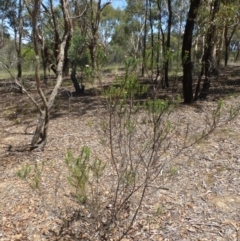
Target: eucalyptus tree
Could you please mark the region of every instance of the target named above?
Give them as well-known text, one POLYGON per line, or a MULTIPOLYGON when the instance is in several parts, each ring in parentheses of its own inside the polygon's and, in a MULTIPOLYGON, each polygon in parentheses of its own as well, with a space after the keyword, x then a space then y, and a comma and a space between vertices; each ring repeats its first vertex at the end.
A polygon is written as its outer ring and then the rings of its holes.
POLYGON ((98 1, 90 0, 86 0, 87 7, 88 9, 86 12, 87 18, 89 22, 88 23, 88 33, 87 31, 88 37, 88 46, 90 53, 91 60, 92 70, 95 70, 97 66, 97 54, 98 48, 97 50, 99 35, 99 29, 101 18, 101 14, 105 7, 112 3, 112 1, 110 0, 103 2, 105 1, 97 0, 98 1))
POLYGON ((190 4, 190 5, 186 22, 184 34, 183 38, 182 51, 182 55, 183 75, 183 94, 184 102, 187 103, 192 103, 193 99, 192 78, 192 73, 193 65, 191 57, 192 51, 192 39, 195 22, 194 22, 197 16, 199 7, 201 2, 201 0, 192 0, 190 4))
POLYGON ((73 31, 73 35, 72 37, 68 54, 71 64, 72 69, 71 72, 71 79, 73 83, 75 89, 75 93, 78 94, 82 94, 84 93, 84 89, 83 80, 81 76, 81 85, 79 85, 79 82, 77 76, 77 67, 80 67, 82 71, 83 71, 85 67, 88 63, 88 57, 86 51, 87 48, 85 36, 82 33, 80 29, 76 29, 73 31))
POLYGON ((18 72, 17 77, 19 82, 21 82, 22 74, 22 58, 21 54, 22 48, 23 27, 23 2, 22 0, 18 0, 17 5, 17 7, 13 6, 17 9, 16 13, 14 9, 10 12, 9 13, 11 25, 13 26, 14 32, 15 46, 17 54, 17 66, 18 72), (14 17, 15 15, 16 17, 16 18, 14 17))
POLYGON ((125 52, 124 54, 124 49, 125 49, 127 45, 127 41, 128 37, 124 35, 124 31, 122 31, 121 24, 123 23, 124 11, 119 8, 116 9, 112 7, 112 5, 107 6, 109 7, 104 8, 104 9, 101 14, 101 19, 99 27, 99 42, 104 50, 106 55, 108 56, 108 62, 121 62, 124 58, 125 52))
POLYGON ((5 38, 7 35, 6 24, 7 6, 7 2, 3 0, 0 0, 0 49, 4 47, 5 45, 5 38))
POLYGON ((232 43, 234 47, 233 46, 234 53, 235 51, 234 61, 236 62, 238 60, 240 52, 240 40, 239 42, 240 37, 240 33, 239 29, 237 29, 232 40, 232 43))
POLYGON ((240 20, 240 7, 237 0, 233 1, 225 0, 221 2, 223 3, 223 5, 220 10, 219 13, 219 22, 222 23, 221 19, 224 19, 224 27, 223 29, 224 33, 225 53, 224 61, 224 65, 227 66, 229 58, 230 45, 233 38, 239 26, 240 20))
POLYGON ((112 5, 107 6, 109 7, 104 8, 102 12, 101 13, 101 19, 99 25, 99 39, 100 43, 104 45, 106 47, 110 42, 115 31, 115 29, 119 24, 121 20, 121 16, 123 12, 122 10, 118 8, 118 9, 113 8, 112 5))
POLYGON ((117 53, 112 53, 112 60, 117 63, 121 63, 125 61, 124 60, 125 56, 129 55, 133 55, 134 51, 130 40, 131 38, 131 34, 128 22, 129 23, 128 18, 129 20, 128 12, 126 11, 119 10, 119 13, 117 23, 114 28, 114 31, 111 38, 110 45, 111 51, 115 51, 117 53))
POLYGON ((182 36, 184 32, 184 26, 187 14, 187 12, 189 8, 190 1, 180 0, 176 0, 172 3, 172 7, 174 22, 172 26, 172 32, 175 32, 177 35, 177 43, 176 45, 177 57, 179 57, 178 53, 181 51, 182 37, 182 36))
POLYGON ((167 89, 169 86, 168 72, 169 70, 169 57, 168 57, 171 50, 170 51, 171 36, 172 20, 172 14, 173 16, 172 9, 172 5, 171 0, 167 0, 168 17, 167 26, 167 33, 166 48, 167 54, 165 62, 165 81, 167 89))
MULTIPOLYGON (((148 57, 150 60, 150 67, 152 74, 151 74, 153 82, 156 82, 159 78, 161 81, 162 88, 169 87, 169 76, 170 64, 173 59, 177 64, 178 58, 173 57, 178 57, 178 52, 180 52, 180 46, 182 42, 183 26, 185 17, 184 14, 189 4, 183 1, 173 1, 149 0, 145 0, 145 16, 147 16, 147 21, 145 23, 143 43, 141 47, 144 54, 148 49, 148 57), (177 43, 173 49, 171 42, 173 37, 177 38, 177 43), (145 32, 148 37, 145 45, 145 32), (183 10, 179 13, 179 8, 183 10), (157 68, 157 71, 154 69, 157 68)), ((143 55, 143 60, 145 59, 145 55, 143 55)), ((142 69, 142 75, 144 72, 142 69)))
MULTIPOLYGON (((143 61, 142 68, 142 75, 143 77, 145 73, 146 63, 146 50, 147 40, 148 32, 147 23, 148 15, 150 16, 151 14, 151 5, 149 6, 150 1, 149 0, 145 0, 144 13, 144 32, 143 36, 142 51, 142 60, 143 58, 142 63, 143 61), (150 7, 150 12, 149 10, 150 7)), ((152 19, 150 18, 149 21, 150 19, 151 30, 153 30, 152 25, 152 19)), ((152 58, 153 60, 153 55, 152 58)))
POLYGON ((214 60, 213 55, 215 43, 216 43, 217 29, 216 21, 217 15, 220 9, 220 0, 209 1, 209 7, 208 5, 210 20, 210 24, 207 26, 206 37, 205 36, 206 41, 203 47, 203 54, 201 62, 202 65, 201 70, 200 76, 196 87, 195 96, 195 101, 199 98, 205 98, 207 97, 210 86, 211 79, 211 75, 214 69, 214 60), (204 82, 199 95, 199 92, 201 79, 204 75, 204 82))
MULTIPOLYGON (((22 72, 22 61, 23 63, 22 48, 23 38, 26 33, 26 18, 26 11, 24 7, 23 0, 21 0, 13 1, 15 0, 3 1, 4 0, 0 1, 0 7, 2 14, 2 25, 4 16, 6 19, 6 23, 11 30, 13 34, 13 38, 14 40, 17 59, 17 79, 21 84, 22 72)), ((18 91, 22 92, 22 88, 20 86, 18 91)))
MULTIPOLYGON (((39 75, 40 63, 40 56, 39 45, 41 38, 38 27, 40 11, 42 10, 42 0, 34 0, 32 1, 24 0, 28 10, 31 17, 32 31, 32 36, 34 45, 35 57, 36 61, 35 74, 35 79, 38 92, 40 97, 42 101, 41 105, 33 99, 29 93, 27 94, 31 99, 37 108, 39 112, 39 117, 34 134, 31 142, 30 149, 39 148, 37 149, 43 150, 46 144, 48 132, 49 123, 50 119, 50 112, 52 107, 59 88, 61 85, 63 79, 63 75, 64 61, 66 57, 66 51, 65 47, 68 40, 72 33, 72 27, 71 18, 69 10, 68 0, 59 0, 60 9, 63 17, 63 31, 59 35, 58 29, 54 29, 55 37, 56 40, 58 40, 58 51, 54 50, 57 52, 57 58, 56 75, 57 73, 55 86, 49 96, 45 95, 41 87, 40 74, 39 75)), ((27 91, 24 89, 25 93, 27 91)), ((56 28, 58 27, 54 25, 56 28)))
POLYGON ((166 87, 164 72, 165 68, 166 54, 166 46, 165 31, 166 29, 162 26, 167 26, 167 23, 165 21, 165 17, 168 18, 167 13, 165 7, 167 6, 161 1, 149 0, 145 2, 147 6, 145 10, 146 12, 146 19, 147 19, 144 30, 143 47, 142 52, 143 50, 143 62, 146 65, 143 65, 142 74, 143 75, 145 71, 149 73, 150 69, 152 83, 156 83, 160 76, 162 83, 162 87, 166 87), (146 56, 146 51, 148 56, 146 56), (157 68, 157 71, 154 70, 157 68), (147 40, 146 42, 145 37, 147 40))
POLYGON ((141 57, 143 52, 142 50, 143 46, 143 38, 147 38, 148 37, 144 36, 144 31, 146 34, 147 30, 144 30, 146 23, 145 18, 146 20, 146 16, 147 6, 145 7, 146 2, 142 0, 127 0, 127 5, 125 9, 126 16, 125 20, 125 24, 124 29, 125 27, 125 32, 130 38, 130 43, 131 47, 132 48, 128 49, 130 55, 132 55, 135 59, 141 57))
MULTIPOLYGON (((64 30, 62 22, 63 17, 63 13, 61 9, 61 4, 53 0, 41 1, 41 11, 39 15, 39 25, 38 30, 39 40, 41 43, 41 52, 45 78, 46 78, 46 69, 52 70, 57 77, 57 71, 56 67, 58 63, 59 45, 61 41, 60 36, 63 34, 64 30)), ((68 75, 69 62, 66 54, 64 61, 63 72, 64 77, 68 75)), ((67 53, 68 50, 70 39, 67 39, 65 48, 67 53)))

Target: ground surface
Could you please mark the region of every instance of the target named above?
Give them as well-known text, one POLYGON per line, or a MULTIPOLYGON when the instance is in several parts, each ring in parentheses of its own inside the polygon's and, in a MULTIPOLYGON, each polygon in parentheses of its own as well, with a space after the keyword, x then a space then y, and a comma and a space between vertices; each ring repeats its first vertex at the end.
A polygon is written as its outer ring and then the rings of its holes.
MULTIPOLYGON (((11 146, 18 146, 30 142, 37 118, 32 105, 27 102, 27 97, 10 91, 12 87, 2 81, 0 100, 0 174, 0 240, 57 240, 53 234, 58 232, 59 224, 58 214, 70 204, 66 178, 67 174, 64 162, 67 148, 79 152, 82 146, 87 145, 98 155, 107 156, 108 150, 100 147, 98 133, 93 127, 103 115, 104 111, 99 101, 99 96, 95 96, 93 91, 88 91, 84 97, 70 97, 68 90, 72 91, 71 87, 63 87, 60 92, 55 104, 49 129, 49 140, 44 152, 9 152, 11 146), (32 189, 28 183, 18 178, 16 174, 24 165, 37 163, 41 166, 42 161, 46 161, 42 173, 40 190, 32 189)), ((189 240, 240 241, 240 235, 240 115, 225 125, 221 124, 227 119, 223 116, 219 127, 205 139, 181 152, 176 158, 170 160, 164 167, 163 176, 154 183, 155 187, 146 198, 131 232, 124 240, 167 240, 172 241, 189 240)), ((185 123, 191 123, 191 129, 194 137, 199 129, 204 129, 206 117, 212 113, 220 97, 224 99, 226 112, 233 105, 240 105, 240 78, 239 67, 231 67, 222 72, 221 76, 212 83, 209 99, 190 106, 181 105, 176 111, 175 115, 185 123)), ((173 142, 177 145, 181 140, 181 136, 176 136, 173 142)), ((179 133, 184 133, 185 124, 180 128, 179 133)), ((73 240, 65 236, 58 240, 73 240)), ((166 95, 170 93, 166 91, 160 94, 166 95)))

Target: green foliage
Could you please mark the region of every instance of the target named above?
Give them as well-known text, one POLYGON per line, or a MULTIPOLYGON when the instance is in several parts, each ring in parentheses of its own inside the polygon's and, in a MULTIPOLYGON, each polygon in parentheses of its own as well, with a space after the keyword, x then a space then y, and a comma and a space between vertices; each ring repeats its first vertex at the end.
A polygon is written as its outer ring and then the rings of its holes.
POLYGON ((109 63, 122 64, 124 63, 126 54, 127 54, 126 49, 127 48, 124 48, 118 44, 117 44, 113 42, 112 41, 109 47, 109 53, 108 55, 109 63))
POLYGON ((21 52, 21 56, 26 60, 31 60, 35 59, 35 53, 33 47, 29 46, 23 46, 21 52))
POLYGON ((26 164, 26 165, 22 167, 22 169, 17 172, 17 176, 22 179, 26 181, 28 181, 27 182, 31 188, 36 189, 40 189, 41 183, 41 179, 42 173, 45 163, 44 161, 41 162, 39 167, 39 165, 37 161, 34 164, 30 165, 31 164, 26 164))
POLYGON ((23 46, 22 49, 21 54, 23 62, 22 61, 22 66, 24 70, 29 71, 34 69, 35 54, 34 49, 30 46, 23 46))
MULTIPOLYGON (((119 103, 120 110, 124 110, 125 106, 125 104, 129 101, 131 101, 131 105, 134 105, 133 100, 139 96, 144 95, 147 91, 148 87, 146 84, 145 86, 140 84, 135 73, 135 71, 138 65, 139 61, 131 57, 125 59, 125 74, 123 78, 119 78, 116 83, 114 83, 106 90, 103 93, 107 100, 109 105, 115 106, 119 103)), ((136 105, 134 106, 138 107, 137 103, 135 103, 136 105)))
POLYGON ((155 99, 153 100, 147 100, 144 104, 145 109, 149 111, 151 113, 155 113, 160 114, 169 108, 169 104, 167 100, 155 99))
POLYGON ((127 190, 127 188, 132 188, 136 180, 136 171, 133 171, 135 170, 131 167, 129 167, 124 171, 126 172, 123 172, 122 180, 123 184, 127 190))
POLYGON ((89 52, 87 48, 86 47, 86 40, 85 36, 83 36, 80 30, 75 30, 72 37, 71 42, 71 44, 68 55, 71 61, 73 62, 82 69, 87 65, 90 63, 89 52))
POLYGON ((90 199, 91 195, 94 195, 89 191, 92 190, 92 185, 97 185, 97 181, 98 182, 100 177, 104 174, 104 172, 106 165, 100 160, 96 158, 93 162, 90 157, 90 148, 85 146, 84 146, 81 151, 80 155, 76 157, 73 154, 70 149, 67 151, 67 155, 65 159, 65 162, 68 168, 69 173, 68 178, 68 180, 70 184, 75 190, 75 196, 80 203, 85 203, 90 199))
POLYGON ((161 216, 163 214, 163 210, 162 206, 158 206, 156 212, 156 216, 161 216))
POLYGON ((25 179, 26 180, 29 175, 31 171, 31 166, 28 164, 27 164, 23 167, 22 168, 22 169, 17 172, 17 176, 22 179, 25 179))
POLYGON ((102 69, 103 66, 106 65, 107 61, 108 63, 108 58, 106 53, 106 49, 101 45, 98 45, 97 48, 97 66, 98 70, 102 69))
MULTIPOLYGON (((212 114, 212 117, 211 117, 213 120, 212 126, 216 126, 219 122, 222 115, 222 111, 224 106, 224 102, 221 100, 219 100, 216 109, 215 108, 212 114)), ((230 112, 230 119, 231 117, 231 110, 230 112)), ((209 119, 208 122, 210 122, 209 119)))
POLYGON ((224 104, 223 100, 219 100, 218 103, 216 110, 214 110, 214 116, 218 117, 219 118, 221 114, 222 110, 224 106, 224 104))
POLYGON ((170 166, 169 171, 169 172, 171 176, 175 176, 178 172, 178 169, 175 167, 174 166, 170 166))
POLYGON ((79 201, 84 203, 87 199, 87 184, 89 180, 89 165, 88 165, 90 154, 90 149, 86 147, 85 146, 82 150, 81 155, 78 157, 74 157, 74 156, 70 150, 67 151, 67 156, 65 159, 65 161, 68 167, 70 173, 68 177, 68 182, 69 180, 70 185, 74 187, 76 191, 75 195, 79 201))

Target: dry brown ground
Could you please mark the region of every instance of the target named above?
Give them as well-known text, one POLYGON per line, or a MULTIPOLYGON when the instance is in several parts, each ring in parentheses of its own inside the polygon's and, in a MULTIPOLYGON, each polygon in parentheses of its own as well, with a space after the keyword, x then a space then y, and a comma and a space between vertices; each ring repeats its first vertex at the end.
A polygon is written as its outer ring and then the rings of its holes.
MULTIPOLYGON (((8 151, 9 147, 28 143, 31 139, 36 121, 36 116, 31 105, 26 101, 27 97, 11 92, 3 92, 9 87, 5 85, 1 87, 0 108, 0 134, 0 240, 54 240, 52 231, 59 229, 59 221, 56 214, 60 212, 62 208, 72 204, 65 194, 69 193, 66 180, 66 170, 64 159, 68 147, 77 153, 86 144, 98 155, 105 156, 108 151, 103 149, 99 143, 98 132, 93 128, 103 114, 103 110, 97 97, 89 91, 85 96, 68 98, 68 90, 73 90, 69 87, 62 88, 55 104, 49 131, 49 140, 44 152, 13 153, 8 151), (43 168, 41 190, 34 190, 25 182, 17 177, 16 173, 26 164, 39 163, 44 160, 46 164, 43 168)), ((126 240, 161 240, 178 241, 182 240, 205 241, 240 241, 240 115, 231 122, 218 128, 215 132, 199 143, 186 149, 179 155, 165 165, 162 178, 154 184, 157 188, 147 195, 146 199, 133 228, 126 240)), ((213 82, 209 99, 190 106, 181 105, 176 111, 176 116, 186 122, 190 122, 193 132, 204 128, 205 118, 215 107, 219 98, 224 98, 226 110, 233 104, 240 105, 240 73, 237 66, 225 70, 224 74, 213 82)), ((179 133, 184 133, 185 124, 181 128, 179 133)), ((178 143, 181 139, 176 137, 173 143, 178 143)), ((166 91, 160 94, 166 95, 166 91)))

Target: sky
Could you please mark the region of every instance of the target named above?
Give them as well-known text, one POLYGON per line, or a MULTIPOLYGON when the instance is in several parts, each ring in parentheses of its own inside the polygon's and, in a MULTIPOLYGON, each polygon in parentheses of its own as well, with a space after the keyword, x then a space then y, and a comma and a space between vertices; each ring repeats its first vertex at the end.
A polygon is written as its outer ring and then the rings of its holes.
POLYGON ((112 0, 112 5, 114 8, 118 8, 118 7, 122 9, 126 7, 126 3, 125 0, 112 0))

